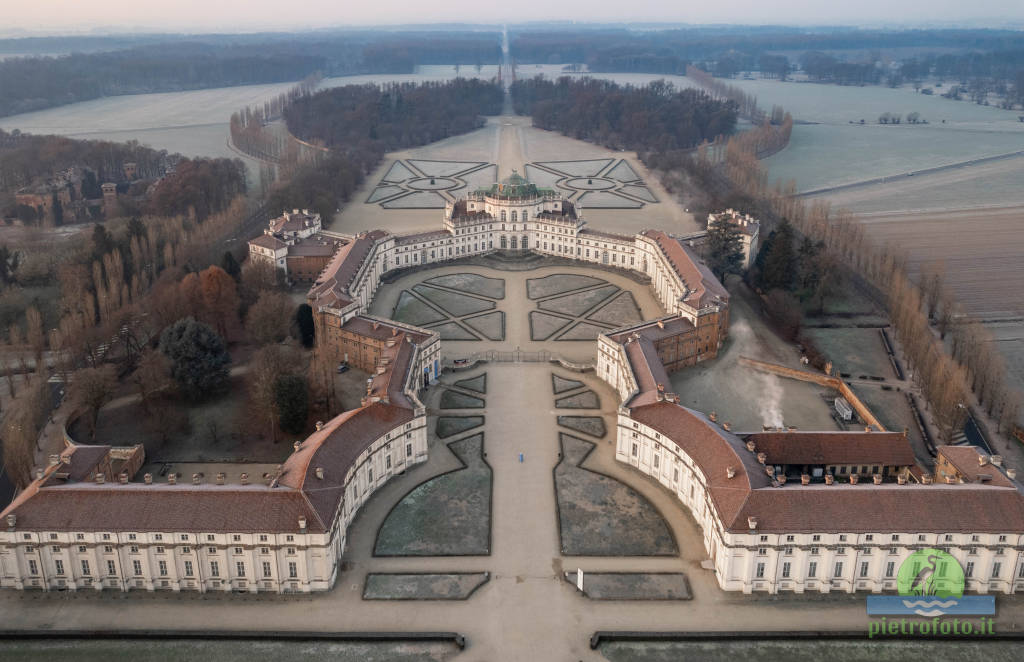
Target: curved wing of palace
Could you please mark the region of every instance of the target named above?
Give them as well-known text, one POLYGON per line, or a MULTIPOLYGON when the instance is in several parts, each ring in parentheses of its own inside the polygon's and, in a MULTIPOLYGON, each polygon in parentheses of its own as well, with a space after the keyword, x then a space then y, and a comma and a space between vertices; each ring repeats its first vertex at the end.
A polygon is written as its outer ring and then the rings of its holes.
MULTIPOLYGON (((738 435, 713 417, 684 407, 668 388, 669 373, 717 356, 729 327, 729 294, 682 239, 651 229, 632 236, 589 230, 571 201, 515 176, 447 205, 441 229, 400 236, 379 229, 350 236, 322 231, 319 216, 296 210, 272 221, 266 234, 250 242, 250 257, 285 269, 293 280, 314 280, 307 299, 314 309, 319 357, 331 365, 343 359, 371 374, 361 406, 320 425, 275 471, 230 485, 218 480, 129 481, 144 463, 142 447, 68 445, 2 513, 5 529, 0 532, 0 584, 14 588, 225 590, 300 592, 328 590, 337 578, 348 527, 361 506, 388 478, 427 458, 426 412, 417 394, 442 371, 439 333, 366 314, 385 273, 498 251, 529 251, 644 274, 666 314, 598 336, 596 373, 619 393, 616 457, 662 483, 693 514, 722 589, 746 591, 894 590, 899 562, 918 547, 948 548, 965 565, 988 569, 968 578, 969 590, 1013 592, 1022 587, 1020 551, 1024 535, 1024 502, 1019 485, 999 464, 969 447, 941 447, 933 481, 919 469, 904 434, 875 430, 860 432, 800 432, 779 429, 738 435)), ((757 222, 742 216, 747 249, 756 244, 757 222)))

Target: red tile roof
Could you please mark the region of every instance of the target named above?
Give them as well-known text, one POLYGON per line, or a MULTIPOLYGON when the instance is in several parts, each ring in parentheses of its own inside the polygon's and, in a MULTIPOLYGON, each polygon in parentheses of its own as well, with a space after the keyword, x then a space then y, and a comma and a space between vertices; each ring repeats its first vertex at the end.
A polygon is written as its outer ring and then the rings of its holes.
POLYGON ((767 457, 767 464, 780 465, 854 465, 911 466, 917 463, 909 442, 902 433, 890 432, 835 432, 766 432, 747 435, 744 439, 755 442, 757 453, 764 452, 767 457))
POLYGON ((264 234, 249 241, 249 244, 269 249, 278 250, 288 247, 288 244, 273 235, 264 234))
POLYGON ((371 251, 376 241, 386 236, 386 232, 379 230, 358 234, 355 239, 338 250, 328 265, 319 276, 307 296, 318 306, 342 307, 352 302, 353 298, 349 290, 351 282, 371 251))
POLYGON ((660 230, 645 230, 641 234, 655 241, 689 291, 685 298, 686 303, 696 308, 700 308, 712 304, 716 299, 728 301, 730 295, 706 265, 703 264, 695 254, 677 240, 660 230))
POLYGON ((987 458, 975 446, 957 446, 945 445, 937 448, 937 453, 948 460, 951 465, 963 476, 965 481, 971 483, 984 483, 992 485, 1007 486, 1014 486, 1013 482, 1003 474, 1001 470, 987 461, 984 465, 979 464, 979 458, 987 458), (979 478, 983 475, 988 476, 987 480, 983 481, 979 478))
POLYGON ((788 533, 830 531, 855 532, 1003 532, 1024 530, 1024 500, 1016 489, 983 485, 900 485, 892 483, 860 485, 837 483, 831 486, 818 483, 805 486, 787 483, 784 487, 753 490, 740 512, 727 527, 736 532, 748 531, 747 517, 757 517, 757 530, 788 533))
POLYGON ((271 488, 264 485, 243 486, 144 484, 79 483, 75 485, 44 487, 15 502, 7 511, 17 514, 17 529, 32 531, 131 531, 280 532, 295 533, 299 532, 298 517, 306 516, 308 531, 324 532, 313 508, 301 492, 286 488, 271 488))

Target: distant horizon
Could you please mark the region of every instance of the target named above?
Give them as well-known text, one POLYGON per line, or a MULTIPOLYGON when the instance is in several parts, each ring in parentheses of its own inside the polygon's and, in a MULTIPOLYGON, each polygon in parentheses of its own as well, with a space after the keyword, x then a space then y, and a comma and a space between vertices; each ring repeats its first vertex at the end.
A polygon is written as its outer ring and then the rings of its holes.
MULTIPOLYGON (((586 20, 560 16, 523 22, 521 12, 517 19, 468 20, 464 16, 445 16, 441 12, 426 22, 413 16, 399 20, 389 20, 378 17, 349 18, 344 21, 326 19, 320 23, 289 19, 237 20, 232 18, 202 19, 191 13, 189 20, 159 19, 153 14, 139 21, 126 16, 122 23, 88 19, 76 22, 71 15, 75 11, 53 10, 58 19, 44 13, 47 5, 66 4, 59 0, 41 2, 32 14, 43 13, 29 17, 24 10, 6 15, 7 25, 0 29, 0 39, 22 39, 64 37, 114 37, 174 35, 184 36, 323 33, 351 30, 465 30, 537 27, 541 29, 548 27, 666 29, 765 28, 816 30, 842 29, 853 30, 995 30, 1024 31, 1024 4, 1007 12, 1007 7, 1000 7, 1004 15, 984 15, 980 8, 994 3, 989 0, 974 2, 976 16, 960 15, 937 16, 933 6, 929 8, 929 20, 893 15, 889 9, 873 15, 887 15, 886 19, 864 19, 870 13, 865 9, 858 12, 859 18, 838 16, 808 15, 803 19, 795 17, 805 12, 794 12, 794 18, 780 20, 775 14, 770 21, 759 15, 684 20, 678 17, 642 17, 635 12, 627 19, 598 15, 586 20)), ((197 0, 185 0, 179 4, 194 4, 197 0)), ((877 0, 871 0, 869 4, 882 4, 877 0)), ((319 0, 305 0, 316 5, 319 0)), ((642 7, 647 0, 638 0, 642 7)))

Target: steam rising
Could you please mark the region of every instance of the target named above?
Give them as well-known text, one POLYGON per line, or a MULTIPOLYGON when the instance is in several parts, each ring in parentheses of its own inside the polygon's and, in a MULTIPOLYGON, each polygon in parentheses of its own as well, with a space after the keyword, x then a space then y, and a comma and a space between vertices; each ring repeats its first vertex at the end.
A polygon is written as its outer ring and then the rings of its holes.
MULTIPOLYGON (((782 410, 783 389, 779 379, 776 375, 764 373, 757 373, 757 377, 751 381, 750 386, 751 396, 756 400, 759 412, 763 425, 779 429, 785 425, 782 410)), ((741 355, 755 356, 759 353, 760 347, 748 322, 742 318, 731 323, 729 332, 741 355)))

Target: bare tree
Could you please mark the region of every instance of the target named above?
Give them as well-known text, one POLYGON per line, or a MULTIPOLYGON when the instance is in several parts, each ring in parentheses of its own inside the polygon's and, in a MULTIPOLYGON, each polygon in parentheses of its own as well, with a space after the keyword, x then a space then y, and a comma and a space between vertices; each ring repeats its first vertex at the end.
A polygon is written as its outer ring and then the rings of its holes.
POLYGON ((71 383, 70 394, 74 400, 88 409, 90 428, 90 438, 94 440, 99 411, 111 398, 117 384, 114 367, 109 364, 97 367, 86 367, 75 372, 71 383))
POLYGON ((153 400, 159 394, 172 386, 169 361, 163 353, 149 348, 141 356, 136 369, 131 378, 137 389, 140 397, 140 401, 144 411, 151 412, 153 400))

